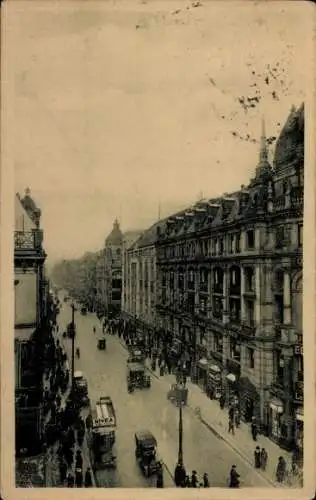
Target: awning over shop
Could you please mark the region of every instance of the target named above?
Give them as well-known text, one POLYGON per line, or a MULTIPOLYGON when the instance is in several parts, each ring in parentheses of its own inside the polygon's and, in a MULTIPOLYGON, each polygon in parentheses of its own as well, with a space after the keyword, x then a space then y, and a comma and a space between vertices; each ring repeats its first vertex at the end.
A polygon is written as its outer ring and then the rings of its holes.
POLYGON ((296 410, 296 420, 304 422, 304 412, 303 408, 300 408, 296 410))
POLYGON ((209 371, 215 373, 220 373, 221 371, 221 370, 218 365, 215 365, 213 364, 209 366, 209 371))
POLYGON ((33 327, 29 328, 20 328, 22 329, 17 328, 15 329, 14 334, 14 338, 20 341, 25 341, 30 340, 34 332, 35 328, 33 327))
POLYGON ((283 413, 283 406, 282 402, 276 399, 274 399, 270 401, 269 406, 273 409, 279 413, 283 413))
POLYGON ((208 360, 205 358, 201 358, 198 363, 199 367, 203 369, 206 369, 208 365, 208 360))
POLYGON ((236 376, 234 374, 230 373, 226 376, 226 378, 227 380, 234 383, 235 381, 236 383, 236 376))

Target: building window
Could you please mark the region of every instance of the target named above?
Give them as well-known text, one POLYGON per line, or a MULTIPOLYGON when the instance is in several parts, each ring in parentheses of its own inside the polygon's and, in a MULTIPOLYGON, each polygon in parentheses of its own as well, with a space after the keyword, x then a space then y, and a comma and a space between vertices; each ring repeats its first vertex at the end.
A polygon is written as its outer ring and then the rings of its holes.
POLYGON ((283 295, 275 295, 275 319, 277 323, 282 324, 283 324, 284 318, 284 304, 283 295))
POLYGON ((200 297, 199 306, 199 311, 202 315, 206 315, 207 311, 207 298, 205 297, 200 297))
POLYGON ((233 322, 240 322, 240 300, 238 299, 231 299, 229 300, 230 314, 230 320, 233 322))
POLYGON ((234 235, 229 235, 229 253, 233 253, 234 237, 234 235))
POLYGON ((223 255, 224 251, 224 242, 223 238, 220 238, 219 241, 219 255, 223 255))
POLYGON ((194 314, 195 310, 195 294, 193 293, 188 293, 188 311, 190 314, 194 314))
POLYGON ((240 343, 235 339, 231 339, 230 342, 230 356, 232 360, 240 362, 240 343))
POLYGON ((255 365, 255 361, 254 350, 255 349, 247 347, 246 352, 247 360, 247 364, 248 368, 253 369, 254 369, 255 365))
POLYGON ((255 321, 254 314, 254 304, 253 300, 245 300, 245 306, 246 320, 246 324, 249 326, 254 326, 255 321))
POLYGON ((276 369, 277 383, 281 386, 283 387, 284 381, 284 358, 279 351, 278 353, 277 351, 276 358, 276 362, 277 364, 276 369))
POLYGON ((191 290, 195 288, 194 275, 194 270, 190 269, 188 275, 188 289, 192 289, 191 290))
POLYGON ((255 234, 254 230, 248 230, 246 233, 246 248, 249 250, 254 249, 255 245, 255 234))
POLYGON ((245 275, 245 291, 248 292, 254 292, 255 288, 254 287, 254 270, 251 268, 247 267, 244 271, 245 275))
POLYGON ((275 235, 275 244, 276 248, 283 248, 285 244, 285 231, 284 226, 280 226, 276 228, 275 235))
POLYGON ((218 319, 222 319, 223 309, 223 303, 222 298, 218 297, 213 297, 213 317, 217 318, 218 319))
POLYGON ((303 246, 303 224, 299 224, 298 227, 298 246, 301 247, 303 246))
POLYGON ((206 269, 201 269, 200 272, 200 290, 204 292, 207 292, 208 290, 208 273, 206 269))
POLYGON ((222 336, 216 333, 214 333, 214 351, 220 354, 222 354, 223 350, 223 340, 222 336))
POLYGON ((240 253, 240 235, 238 232, 235 236, 235 251, 236 253, 240 253))

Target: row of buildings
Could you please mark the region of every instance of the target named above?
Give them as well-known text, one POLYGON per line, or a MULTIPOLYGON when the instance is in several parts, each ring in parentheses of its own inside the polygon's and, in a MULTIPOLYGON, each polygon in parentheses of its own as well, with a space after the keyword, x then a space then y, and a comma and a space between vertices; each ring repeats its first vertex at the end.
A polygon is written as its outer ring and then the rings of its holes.
POLYGON ((35 455, 41 452, 43 441, 43 409, 44 375, 45 367, 43 363, 45 347, 51 332, 52 305, 48 279, 45 273, 45 264, 46 254, 43 248, 43 231, 40 227, 41 212, 36 205, 27 189, 23 198, 16 194, 15 199, 14 259, 14 295, 15 299, 14 316, 15 387, 16 446, 16 456, 35 455))
POLYGON ((243 419, 248 422, 255 416, 265 434, 282 446, 292 447, 294 442, 302 449, 304 413, 303 405, 302 268, 304 185, 304 105, 297 109, 293 107, 277 141, 272 164, 270 164, 265 133, 263 125, 258 161, 252 180, 237 191, 209 199, 204 199, 154 224, 147 230, 122 234, 117 220, 96 260, 96 309, 102 313, 119 312, 125 320, 134 323, 139 334, 153 341, 164 337, 177 343, 186 359, 190 359, 192 380, 199 384, 211 398, 219 398, 223 393, 228 401, 232 395, 238 395, 243 419))

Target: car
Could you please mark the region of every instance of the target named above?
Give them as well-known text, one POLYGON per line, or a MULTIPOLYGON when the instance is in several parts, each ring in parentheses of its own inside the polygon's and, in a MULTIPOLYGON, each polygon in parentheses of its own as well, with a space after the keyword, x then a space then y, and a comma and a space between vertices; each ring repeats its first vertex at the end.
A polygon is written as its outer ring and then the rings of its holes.
POLYGON ((106 339, 104 337, 100 337, 98 340, 97 345, 98 349, 101 350, 106 350, 106 339))
POLYGON ((156 472, 158 463, 157 458, 157 443, 156 439, 152 433, 148 430, 144 430, 135 433, 135 456, 138 463, 145 477, 149 477, 156 472))
POLYGON ((136 388, 142 389, 143 388, 150 388, 151 384, 150 377, 146 372, 145 366, 140 363, 128 363, 127 378, 127 383, 128 391, 131 392, 136 388))
POLYGON ((88 405, 90 401, 88 395, 88 385, 87 380, 84 376, 83 372, 79 371, 75 371, 74 374, 74 394, 78 402, 79 403, 80 403, 84 406, 88 405))

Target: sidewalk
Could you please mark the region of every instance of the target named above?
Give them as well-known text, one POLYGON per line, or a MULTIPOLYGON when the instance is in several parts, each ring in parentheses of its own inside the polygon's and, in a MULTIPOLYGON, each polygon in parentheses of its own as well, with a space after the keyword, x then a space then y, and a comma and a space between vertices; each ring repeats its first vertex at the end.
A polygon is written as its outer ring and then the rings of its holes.
MULTIPOLYGON (((59 444, 60 443, 56 443, 53 447, 49 449, 46 455, 46 486, 51 487, 66 487, 66 484, 60 482, 58 459, 57 452, 59 444)), ((93 487, 96 487, 94 475, 91 467, 88 450, 86 438, 86 434, 85 434, 83 443, 81 449, 76 442, 74 453, 74 457, 77 450, 81 450, 82 454, 83 462, 83 476, 89 466, 91 470, 92 482, 93 487)), ((61 346, 64 352, 68 355, 66 347, 62 337, 62 333, 60 330, 59 333, 54 332, 54 337, 56 341, 58 339, 61 346)), ((70 382, 67 391, 61 395, 62 399, 61 407, 64 408, 65 404, 70 392, 70 382)), ((72 468, 73 475, 75 471, 75 463, 72 468)))
MULTIPOLYGON (((262 475, 272 486, 280 488, 284 487, 301 488, 299 477, 292 477, 282 484, 276 482, 275 474, 278 457, 283 456, 289 467, 292 461, 291 453, 281 448, 267 437, 259 434, 256 442, 252 440, 250 426, 241 421, 239 429, 235 429, 235 435, 228 434, 228 413, 227 408, 221 409, 218 401, 209 399, 200 387, 188 380, 186 385, 189 390, 188 402, 188 406, 194 413, 197 408, 200 411, 202 423, 220 439, 224 440, 243 460, 253 467, 254 465, 254 451, 256 446, 265 448, 268 454, 268 461, 265 471, 258 469, 258 473, 262 475)), ((157 379, 166 386, 166 392, 170 389, 171 385, 175 383, 175 375, 167 375, 159 376, 159 368, 153 373, 148 358, 146 361, 146 367, 152 374, 157 379)), ((116 338, 126 350, 127 348, 123 339, 116 338)))
MULTIPOLYGON (((218 401, 212 400, 207 397, 200 387, 188 381, 186 385, 189 390, 188 407, 193 411, 200 410, 201 420, 207 427, 221 439, 228 443, 232 449, 244 459, 249 465, 254 466, 254 451, 256 446, 264 447, 268 454, 268 459, 267 466, 265 471, 259 469, 258 472, 275 487, 292 487, 299 488, 299 478, 293 477, 292 484, 286 483, 281 484, 276 482, 275 473, 278 457, 283 456, 289 466, 292 462, 291 453, 282 449, 274 443, 267 437, 259 434, 256 443, 252 438, 249 425, 242 421, 238 429, 235 428, 235 435, 228 434, 228 419, 227 408, 222 410, 219 405, 218 401)), ((158 380, 166 385, 166 390, 169 390, 170 386, 175 383, 175 375, 170 375, 158 376, 159 371, 153 372, 147 364, 147 368, 158 380)))

